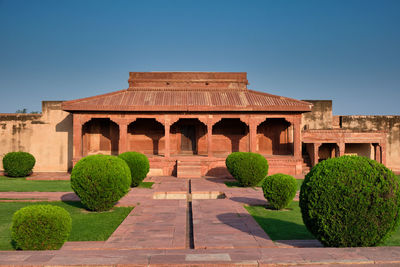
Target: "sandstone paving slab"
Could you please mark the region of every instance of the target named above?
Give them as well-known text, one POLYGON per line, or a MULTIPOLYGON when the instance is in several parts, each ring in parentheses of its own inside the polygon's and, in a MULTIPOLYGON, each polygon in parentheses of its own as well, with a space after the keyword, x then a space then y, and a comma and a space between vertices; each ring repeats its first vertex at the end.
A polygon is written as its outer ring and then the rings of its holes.
POLYGON ((188 192, 188 179, 177 178, 175 177, 170 176, 167 176, 163 177, 152 177, 148 179, 147 180, 147 177, 145 181, 151 181, 155 183, 153 186, 154 190, 158 192, 180 191, 184 192, 188 192))
POLYGON ((68 241, 70 242, 65 242, 61 249, 62 250, 90 250, 101 249, 104 247, 105 241, 68 241))
POLYGON ((275 245, 264 231, 260 227, 256 221, 249 215, 242 205, 228 199, 219 199, 217 200, 193 200, 193 222, 194 240, 195 248, 205 248, 209 249, 216 248, 249 248, 274 247, 275 245))
POLYGON ((66 172, 35 172, 26 178, 28 180, 70 180, 70 173, 66 172))
POLYGON ((317 240, 275 240, 275 245, 281 248, 298 248, 317 247, 323 247, 323 245, 317 240))
POLYGON ((121 266, 130 264, 140 266, 157 266, 170 265, 188 266, 192 265, 201 266, 211 266, 215 265, 228 266, 283 266, 287 265, 312 266, 342 265, 357 264, 363 266, 367 266, 375 264, 379 264, 383 266, 399 266, 400 262, 400 248, 396 247, 379 247, 377 248, 358 248, 354 249, 322 248, 285 248, 231 249, 198 249, 192 250, 188 249, 178 250, 149 250, 111 249, 71 251, 66 250, 54 251, 0 251, 0 265, 28 265, 32 266, 55 265, 86 265, 97 266, 101 265, 116 266, 121 266), (385 255, 384 260, 378 255, 385 255))
POLYGON ((105 243, 104 248, 125 249, 184 249, 186 245, 186 200, 152 200, 151 199, 142 202, 132 210, 132 211, 105 243))

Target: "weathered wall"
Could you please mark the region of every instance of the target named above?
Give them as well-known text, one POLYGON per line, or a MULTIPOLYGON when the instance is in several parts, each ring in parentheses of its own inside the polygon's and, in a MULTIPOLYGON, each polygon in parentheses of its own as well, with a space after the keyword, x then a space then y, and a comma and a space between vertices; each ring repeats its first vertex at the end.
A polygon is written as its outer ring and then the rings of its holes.
POLYGON ((374 159, 374 149, 372 145, 367 143, 347 143, 345 146, 345 155, 356 155, 366 157, 372 159, 374 159))
POLYGON ((6 153, 14 151, 24 151, 29 152, 35 156, 36 160, 34 171, 67 171, 70 167, 72 156, 72 116, 68 113, 61 110, 61 101, 42 101, 42 114, 0 114, 0 169, 3 170, 2 159, 6 153))
POLYGON ((313 104, 312 112, 303 113, 302 118, 302 129, 331 129, 333 125, 332 106, 332 100, 302 100, 313 104))
POLYGON ((387 132, 387 145, 386 152, 387 161, 386 165, 390 168, 395 171, 400 171, 400 116, 339 116, 340 123, 342 128, 347 129, 358 131, 363 131, 386 130, 387 132))

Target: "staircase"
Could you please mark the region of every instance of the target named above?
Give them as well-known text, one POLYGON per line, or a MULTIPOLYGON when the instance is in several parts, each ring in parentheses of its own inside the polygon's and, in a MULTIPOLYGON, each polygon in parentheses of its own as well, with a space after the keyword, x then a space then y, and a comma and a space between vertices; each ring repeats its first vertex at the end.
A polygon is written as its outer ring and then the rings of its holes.
POLYGON ((178 160, 177 163, 177 177, 180 178, 200 178, 201 176, 201 162, 199 161, 184 161, 178 160))
POLYGON ((303 154, 305 155, 302 155, 303 160, 302 167, 302 172, 304 175, 308 174, 309 170, 310 172, 311 166, 311 160, 308 154, 303 154))

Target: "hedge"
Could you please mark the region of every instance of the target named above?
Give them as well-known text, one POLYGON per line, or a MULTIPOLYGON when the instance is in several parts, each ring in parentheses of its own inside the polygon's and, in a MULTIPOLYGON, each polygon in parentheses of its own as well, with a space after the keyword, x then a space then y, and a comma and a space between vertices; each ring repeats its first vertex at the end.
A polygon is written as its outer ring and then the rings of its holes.
POLYGON ((132 183, 131 186, 134 187, 138 186, 148 174, 150 167, 148 158, 143 154, 138 152, 132 152, 134 151, 130 152, 125 152, 119 155, 119 157, 125 161, 130 169, 132 179, 132 183))
POLYGON ((382 164, 364 157, 352 156, 343 156, 326 160, 313 167, 305 179, 301 187, 300 198, 300 206, 304 223, 309 231, 326 246, 340 247, 377 246, 389 237, 399 224, 400 198, 399 182, 396 176, 382 164))
POLYGON ((8 152, 3 158, 3 167, 5 172, 7 176, 14 177, 23 177, 27 176, 31 173, 36 161, 33 155, 27 152, 8 152))
POLYGON ((268 161, 261 155, 256 153, 248 152, 234 152, 229 155, 226 159, 225 163, 228 170, 233 177, 243 186, 255 186, 267 176, 268 172, 268 161))
POLYGON ((49 205, 32 205, 20 209, 14 213, 12 220, 11 233, 12 239, 17 249, 28 250, 52 250, 61 248, 64 243, 68 238, 72 227, 72 222, 70 214, 64 209, 60 207, 49 205))
POLYGON ((297 188, 297 183, 295 178, 289 175, 285 174, 278 173, 267 177, 262 185, 264 196, 268 201, 270 206, 275 209, 279 210, 284 208, 288 206, 292 201, 296 194, 297 188))
POLYGON ((111 209, 118 200, 119 200, 129 191, 131 183, 131 176, 129 168, 125 161, 115 156, 103 155, 92 155, 81 159, 74 167, 71 174, 71 187, 81 200, 83 205, 89 210, 98 211, 105 211, 111 209))

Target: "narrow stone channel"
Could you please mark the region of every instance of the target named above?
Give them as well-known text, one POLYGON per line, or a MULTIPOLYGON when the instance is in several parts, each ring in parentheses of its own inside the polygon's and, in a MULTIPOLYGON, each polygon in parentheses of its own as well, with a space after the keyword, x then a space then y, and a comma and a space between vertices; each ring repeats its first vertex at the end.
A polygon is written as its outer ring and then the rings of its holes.
POLYGON ((192 179, 189 179, 188 181, 188 185, 187 204, 187 214, 186 233, 186 247, 189 249, 195 249, 194 244, 193 222, 193 218, 192 201, 191 180, 192 179))

